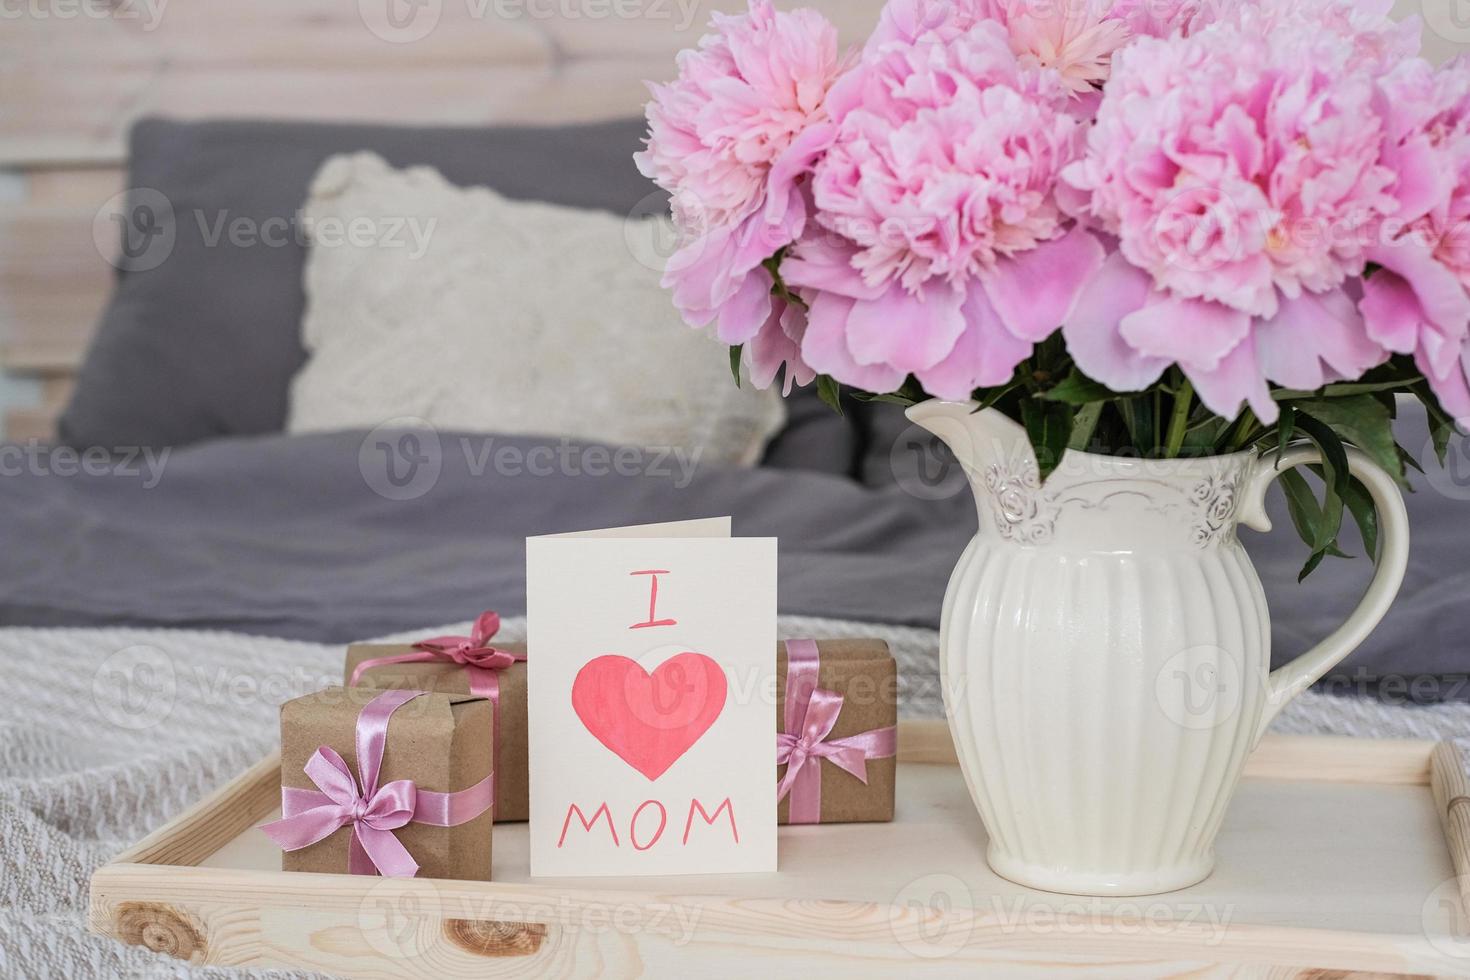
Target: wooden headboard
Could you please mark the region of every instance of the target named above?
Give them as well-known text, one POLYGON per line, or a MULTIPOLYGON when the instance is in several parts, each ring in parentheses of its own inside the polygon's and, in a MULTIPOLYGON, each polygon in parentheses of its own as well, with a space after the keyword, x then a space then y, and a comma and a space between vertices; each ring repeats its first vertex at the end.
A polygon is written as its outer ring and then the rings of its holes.
MULTIPOLYGON (((143 0, 78 0, 74 3, 14 5, 0 29, 0 368, 11 375, 41 379, 40 403, 6 413, 7 439, 49 438, 111 286, 110 232, 98 209, 124 188, 123 149, 128 126, 140 115, 269 117, 441 124, 522 121, 554 122, 611 118, 636 113, 647 96, 641 81, 672 76, 674 52, 697 42, 713 11, 743 9, 745 0, 143 0)), ((1470 23, 1454 18, 1456 0, 1399 0, 1400 12, 1426 15, 1426 48, 1436 60, 1461 51, 1470 40, 1470 23)), ((800 0, 832 17, 848 42, 862 39, 875 21, 882 0, 800 0)))
MULTIPOLYGON (((113 268, 104 252, 112 238, 104 220, 94 240, 94 222, 105 202, 124 189, 124 144, 130 122, 147 113, 189 118, 228 116, 439 124, 580 121, 637 114, 646 98, 644 80, 671 77, 675 52, 696 43, 714 10, 743 10, 744 0, 258 0, 230 3, 199 0, 79 0, 78 4, 26 5, 53 15, 6 18, 0 31, 0 365, 8 375, 41 379, 40 403, 5 413, 6 439, 49 438, 110 289, 113 268)), ((833 17, 848 42, 861 39, 875 22, 882 0, 803 0, 833 17)))

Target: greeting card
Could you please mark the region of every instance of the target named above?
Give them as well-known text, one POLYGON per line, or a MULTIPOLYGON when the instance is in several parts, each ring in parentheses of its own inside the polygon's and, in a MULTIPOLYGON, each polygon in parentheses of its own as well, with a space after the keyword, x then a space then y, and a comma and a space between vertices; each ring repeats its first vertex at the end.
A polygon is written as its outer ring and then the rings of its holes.
POLYGON ((529 668, 531 871, 534 876, 671 875, 775 871, 776 865, 775 783, 771 776, 771 734, 775 727, 776 539, 731 538, 729 518, 527 539, 528 645, 537 651, 529 668))

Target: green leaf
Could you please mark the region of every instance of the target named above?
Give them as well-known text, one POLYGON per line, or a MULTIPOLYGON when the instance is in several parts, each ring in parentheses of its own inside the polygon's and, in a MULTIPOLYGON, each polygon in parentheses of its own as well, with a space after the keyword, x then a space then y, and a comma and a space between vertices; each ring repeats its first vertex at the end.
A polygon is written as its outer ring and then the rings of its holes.
MULTIPOLYGON (((1352 480, 1346 449, 1335 431, 1318 419, 1299 411, 1294 424, 1316 445, 1324 460, 1320 470, 1325 488, 1323 503, 1312 514, 1313 535, 1307 540, 1313 553, 1300 575, 1299 581, 1311 573, 1326 555, 1347 557, 1336 542, 1343 518, 1346 497, 1351 493, 1352 480)), ((1289 472, 1282 475, 1283 482, 1293 487, 1298 499, 1305 484, 1299 474, 1289 472)), ((1299 498, 1297 507, 1304 506, 1299 498)))
POLYGON ((1378 382, 1355 382, 1333 383, 1315 391, 1295 389, 1278 389, 1272 393, 1272 399, 1279 401, 1293 401, 1326 397, 1339 397, 1387 391, 1407 390, 1412 381, 1409 377, 1378 382))
POLYGON ((1077 371, 1073 371, 1068 377, 1039 396, 1043 399, 1073 405, 1083 405, 1107 401, 1118 397, 1111 390, 1077 371))
POLYGON ((1045 480, 1059 465, 1070 440, 1073 427, 1073 410, 1067 405, 1023 398, 1021 405, 1022 420, 1037 459, 1041 480, 1045 480))
POLYGON ((1277 441, 1278 459, 1278 466, 1280 457, 1285 453, 1295 433, 1296 410, 1293 406, 1287 405, 1282 408, 1278 424, 1278 437, 1277 441))
POLYGON ((1387 472, 1401 485, 1405 484, 1405 471, 1395 443, 1391 413, 1383 404, 1371 395, 1356 395, 1345 397, 1307 400, 1296 403, 1298 411, 1330 427, 1342 438, 1362 451, 1387 472))
POLYGON ((1328 555, 1347 557, 1336 544, 1336 532, 1341 520, 1340 503, 1336 524, 1332 523, 1331 518, 1322 508, 1304 477, 1297 470, 1287 470, 1281 474, 1280 480, 1286 497, 1289 515, 1298 534, 1312 549, 1310 557, 1299 574, 1298 581, 1302 581, 1314 571, 1328 555))
POLYGON ((1445 465, 1449 446, 1458 429, 1454 420, 1442 407, 1426 382, 1421 382, 1412 389, 1413 393, 1425 407, 1435 454, 1441 466, 1445 465))
POLYGON ((1154 412, 1152 398, 1148 396, 1124 399, 1118 402, 1117 406, 1123 418, 1134 448, 1141 454, 1148 455, 1152 453, 1157 444, 1154 412))
POLYGON ((1010 395, 1020 390, 1023 386, 1021 381, 1015 379, 1007 384, 993 388, 986 389, 978 400, 981 409, 991 408, 1010 395))
POLYGON ((1320 505, 1304 477, 1292 468, 1282 473, 1280 479, 1285 495, 1289 515, 1298 534, 1309 547, 1316 550, 1322 515, 1320 505))
POLYGON ((741 358, 743 345, 735 345, 729 348, 730 369, 738 389, 741 385, 741 358))
POLYGON ((1370 560, 1376 564, 1378 559, 1379 522, 1376 505, 1366 487, 1355 478, 1351 480, 1349 490, 1344 500, 1358 527, 1364 543, 1365 551, 1370 560))
POLYGON ((894 404, 906 407, 914 405, 917 399, 898 392, 881 394, 874 394, 866 392, 852 391, 850 395, 854 400, 865 403, 877 403, 894 404))
POLYGON ((1227 421, 1217 416, 1211 416, 1204 422, 1191 428, 1186 434, 1181 451, 1182 455, 1199 455, 1213 453, 1216 445, 1229 425, 1227 421))
POLYGON ((819 375, 816 380, 818 396, 820 400, 840 416, 844 414, 841 402, 841 388, 838 382, 826 375, 819 375))
POLYGON ((1086 452, 1095 432, 1105 407, 1104 402, 1095 402, 1078 409, 1072 423, 1072 433, 1066 448, 1086 452))

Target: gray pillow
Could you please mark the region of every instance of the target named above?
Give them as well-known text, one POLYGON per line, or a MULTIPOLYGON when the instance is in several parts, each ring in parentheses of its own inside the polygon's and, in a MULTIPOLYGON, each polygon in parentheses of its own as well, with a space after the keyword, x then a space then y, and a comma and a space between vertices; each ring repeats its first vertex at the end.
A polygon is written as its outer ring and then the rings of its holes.
MULTIPOLYGON (((429 165, 457 185, 486 185, 506 196, 639 215, 666 210, 666 200, 631 163, 645 131, 644 120, 634 118, 602 123, 555 127, 422 128, 253 121, 182 122, 149 118, 135 124, 130 136, 129 223, 148 232, 123 253, 115 291, 79 375, 77 389, 61 420, 61 438, 74 447, 177 446, 217 436, 269 433, 283 429, 289 382, 306 358, 298 337, 304 303, 302 281, 305 253, 295 218, 313 175, 327 156, 370 149, 397 166, 429 165)), ((800 438, 777 441, 767 463, 846 471, 851 468, 856 439, 844 421, 803 412, 800 438)))

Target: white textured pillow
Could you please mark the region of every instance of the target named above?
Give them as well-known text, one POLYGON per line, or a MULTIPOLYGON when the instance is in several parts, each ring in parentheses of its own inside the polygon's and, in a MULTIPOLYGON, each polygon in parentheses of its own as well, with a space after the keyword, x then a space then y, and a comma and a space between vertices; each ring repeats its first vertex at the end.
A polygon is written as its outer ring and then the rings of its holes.
POLYGON ((486 188, 458 188, 429 167, 397 171, 376 155, 365 153, 329 158, 317 174, 302 214, 309 241, 303 343, 311 358, 292 382, 288 432, 374 427, 391 419, 417 416, 444 430, 546 435, 641 447, 683 447, 709 462, 754 464, 785 418, 777 392, 734 386, 724 352, 712 338, 683 326, 659 280, 652 227, 629 226, 616 215, 534 202, 511 201, 486 188))

